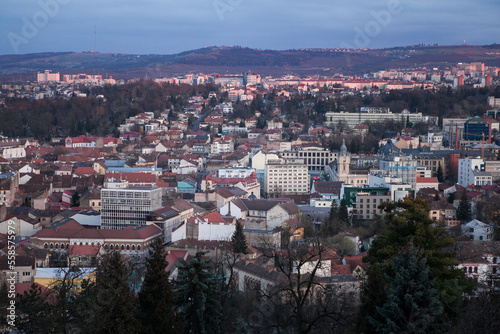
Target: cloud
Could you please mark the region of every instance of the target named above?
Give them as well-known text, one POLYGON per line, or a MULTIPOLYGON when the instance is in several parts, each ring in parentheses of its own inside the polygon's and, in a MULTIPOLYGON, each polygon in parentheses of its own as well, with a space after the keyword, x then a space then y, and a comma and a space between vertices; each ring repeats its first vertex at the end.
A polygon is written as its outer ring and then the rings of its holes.
MULTIPOLYGON (((368 0, 348 1, 320 0, 303 1, 293 0, 186 0, 182 1, 164 0, 133 1, 129 0, 86 1, 68 0, 4 0, 0 17, 0 54, 14 53, 14 48, 8 34, 13 33, 23 37, 22 30, 26 20, 33 22, 33 16, 44 10, 40 4, 61 1, 56 15, 50 16, 47 23, 39 28, 35 36, 27 38, 17 46, 18 52, 23 53, 47 51, 74 51, 91 50, 94 46, 94 29, 97 28, 97 50, 104 52, 152 53, 174 53, 211 45, 239 45, 260 48, 284 49, 308 47, 339 47, 341 43, 352 43, 355 36, 355 28, 363 29, 374 20, 373 12, 384 11, 393 0, 375 1, 368 0)), ((467 0, 419 0, 399 0, 403 11, 392 16, 389 22, 370 41, 369 47, 384 47, 420 43, 432 43, 455 44, 464 39, 473 44, 498 42, 500 2, 493 0, 474 2, 467 0)))

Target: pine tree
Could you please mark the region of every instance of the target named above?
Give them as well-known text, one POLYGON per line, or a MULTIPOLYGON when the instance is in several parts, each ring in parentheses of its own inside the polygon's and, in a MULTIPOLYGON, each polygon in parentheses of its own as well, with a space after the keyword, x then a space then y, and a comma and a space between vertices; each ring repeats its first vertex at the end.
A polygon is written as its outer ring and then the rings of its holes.
POLYGON ((471 209, 470 200, 466 193, 466 191, 464 190, 461 197, 461 200, 458 207, 457 212, 457 218, 462 221, 467 222, 471 220, 471 209))
POLYGON ((54 315, 52 303, 48 303, 48 297, 54 297, 42 292, 41 286, 40 286, 33 283, 29 291, 17 296, 16 306, 17 308, 16 327, 20 332, 31 333, 51 333, 54 329, 54 325, 52 319, 54 315))
POLYGON ((442 169, 441 163, 439 163, 437 171, 437 178, 438 182, 443 182, 444 180, 444 174, 443 167, 442 169))
POLYGON ((370 316, 370 321, 375 328, 377 333, 440 333, 447 329, 448 324, 443 322, 444 316, 443 308, 439 300, 433 281, 428 278, 429 269, 426 258, 414 247, 410 246, 403 248, 399 255, 393 257, 392 262, 392 266, 393 276, 386 275, 386 279, 389 284, 386 289, 388 295, 387 300, 382 307, 377 307, 378 314, 382 317, 382 321, 376 320, 370 316))
POLYGON ((76 190, 72 196, 71 202, 71 206, 73 207, 79 207, 80 205, 80 197, 77 191, 76 190))
POLYGON ((180 307, 180 314, 184 323, 185 333, 208 334, 217 334, 221 332, 222 309, 221 305, 220 290, 220 282, 210 270, 210 261, 203 258, 206 252, 197 252, 195 256, 189 261, 181 261, 179 268, 178 285, 178 300, 180 307))
POLYGON ((342 230, 341 229, 338 223, 339 223, 339 219, 338 215, 339 211, 337 203, 334 199, 332 203, 328 218, 325 219, 321 225, 321 233, 323 237, 328 237, 333 236, 340 232, 342 230))
POLYGON ((142 322, 142 329, 143 333, 182 333, 182 324, 179 317, 176 315, 176 311, 174 307, 175 298, 173 290, 173 286, 169 279, 169 273, 165 271, 168 264, 161 239, 157 239, 153 244, 150 252, 150 256, 146 261, 146 272, 139 296, 139 315, 142 322))
POLYGON ((136 333, 140 332, 140 323, 137 318, 136 309, 136 299, 132 293, 128 283, 130 273, 129 269, 118 252, 112 252, 104 256, 97 270, 96 277, 95 295, 97 296, 95 303, 94 326, 95 324, 94 333, 136 333))
POLYGON ((233 252, 238 254, 241 253, 246 254, 247 244, 246 237, 243 232, 243 227, 239 220, 236 223, 236 228, 234 234, 233 232, 232 241, 233 252))
POLYGON ((381 205, 386 213, 384 217, 387 223, 388 229, 377 236, 370 248, 367 255, 363 260, 371 264, 367 272, 368 278, 362 293, 362 303, 358 320, 359 326, 365 333, 371 333, 375 331, 367 321, 368 315, 382 321, 376 313, 376 306, 381 307, 387 300, 386 284, 380 283, 380 276, 376 273, 390 274, 392 270, 391 259, 400 252, 401 248, 406 246, 410 242, 421 250, 427 259, 430 268, 429 273, 430 279, 435 281, 441 303, 445 309, 445 318, 449 319, 456 316, 456 309, 463 301, 465 293, 470 293, 474 287, 472 281, 466 278, 463 272, 456 268, 457 263, 453 250, 454 240, 446 234, 442 228, 432 226, 433 222, 429 217, 429 209, 428 202, 418 197, 414 200, 407 197, 403 201, 395 202, 386 202, 381 205))
POLYGON ((338 212, 339 219, 342 224, 347 225, 349 222, 349 216, 345 198, 342 198, 338 212))

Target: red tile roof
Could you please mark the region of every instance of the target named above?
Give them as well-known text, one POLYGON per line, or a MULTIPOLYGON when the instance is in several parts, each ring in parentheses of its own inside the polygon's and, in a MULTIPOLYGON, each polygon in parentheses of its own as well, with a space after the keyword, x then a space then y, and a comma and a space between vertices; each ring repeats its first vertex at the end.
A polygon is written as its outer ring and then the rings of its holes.
POLYGON ((68 247, 68 251, 69 255, 97 255, 99 251, 100 247, 99 246, 83 245, 71 245, 68 247))
POLYGON ((68 219, 54 224, 39 231, 33 235, 34 239, 42 238, 46 239, 57 238, 70 239, 68 238, 95 239, 146 239, 154 237, 161 234, 162 232, 161 228, 154 224, 143 226, 129 226, 121 230, 107 229, 97 230, 99 229, 85 228, 76 221, 72 219, 68 219))
POLYGON ((437 177, 418 177, 417 175, 417 183, 438 183, 437 177))

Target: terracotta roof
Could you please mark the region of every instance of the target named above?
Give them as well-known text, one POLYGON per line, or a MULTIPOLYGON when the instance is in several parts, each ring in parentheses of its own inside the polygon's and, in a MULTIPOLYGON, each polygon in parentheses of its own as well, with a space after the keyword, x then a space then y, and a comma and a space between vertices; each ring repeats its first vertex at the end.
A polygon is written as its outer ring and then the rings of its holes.
POLYGON ((32 238, 44 238, 48 239, 53 238, 77 238, 100 239, 145 239, 153 237, 156 235, 161 234, 161 228, 154 224, 142 226, 129 226, 121 230, 107 229, 99 229, 85 228, 76 221, 72 219, 67 219, 44 228, 33 235, 32 238))
POLYGON ((74 174, 77 175, 89 175, 96 174, 95 170, 91 167, 79 167, 75 169, 74 174))
POLYGON ((71 245, 68 247, 68 251, 69 255, 97 255, 99 251, 100 247, 101 246, 81 245, 71 245))
POLYGON ((417 183, 438 183, 437 177, 418 177, 417 175, 417 183))
POLYGON ((210 223, 223 223, 224 221, 220 213, 216 211, 203 215, 205 216, 201 217, 206 220, 210 223))
POLYGON ((166 272, 171 272, 172 268, 177 266, 177 261, 182 259, 186 260, 188 256, 188 251, 180 250, 171 250, 167 252, 166 256, 166 260, 168 264, 166 268, 165 269, 166 272))

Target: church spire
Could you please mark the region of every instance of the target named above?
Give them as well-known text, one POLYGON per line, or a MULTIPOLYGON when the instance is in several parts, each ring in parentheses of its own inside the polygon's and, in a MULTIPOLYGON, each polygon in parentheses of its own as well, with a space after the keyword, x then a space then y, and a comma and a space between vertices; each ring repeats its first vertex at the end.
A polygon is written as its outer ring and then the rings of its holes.
POLYGON ((346 156, 347 154, 347 148, 345 144, 345 140, 343 137, 342 147, 341 145, 340 152, 340 156, 346 156))

